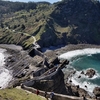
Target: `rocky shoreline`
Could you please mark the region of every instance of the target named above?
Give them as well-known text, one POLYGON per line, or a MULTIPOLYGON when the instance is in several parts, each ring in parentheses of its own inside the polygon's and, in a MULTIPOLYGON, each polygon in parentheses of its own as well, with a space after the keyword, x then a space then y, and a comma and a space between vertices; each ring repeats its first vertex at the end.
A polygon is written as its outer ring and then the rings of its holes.
POLYGON ((76 45, 70 44, 68 45, 67 45, 63 47, 53 50, 47 50, 44 54, 48 56, 50 58, 53 56, 58 56, 69 51, 80 49, 91 48, 100 48, 100 46, 98 45, 84 44, 78 44, 76 45))
MULTIPOLYGON (((21 75, 15 76, 17 81, 14 81, 14 86, 21 85, 19 84, 23 83, 24 80, 29 79, 30 79, 30 76, 28 77, 27 78, 28 74, 32 75, 33 73, 31 74, 29 73, 33 72, 37 72, 36 71, 42 68, 44 69, 43 65, 44 67, 43 62, 44 58, 42 58, 42 57, 38 55, 34 55, 34 57, 30 57, 27 51, 22 50, 21 48, 19 49, 15 48, 16 46, 15 47, 8 45, 8 46, 6 45, 2 45, 1 43, 0 47, 3 48, 7 49, 8 53, 10 53, 12 56, 9 61, 8 58, 6 62, 7 66, 11 65, 10 66, 14 64, 18 61, 22 59, 23 59, 21 63, 21 65, 20 64, 15 66, 19 66, 19 68, 23 66, 22 65, 25 66, 21 73, 19 74, 21 75), (22 58, 26 56, 26 54, 28 59, 24 59, 22 58), (25 62, 28 62, 27 66, 24 65, 26 65, 25 62), (15 49, 12 49, 13 48, 15 49)), ((48 59, 48 63, 50 64, 53 60, 63 53, 73 50, 88 48, 100 48, 100 46, 96 45, 84 44, 80 44, 76 45, 70 45, 60 48, 59 48, 55 50, 49 50, 43 53, 48 59)), ((83 88, 82 90, 79 86, 72 86, 72 85, 67 83, 65 86, 66 86, 66 93, 60 89, 58 89, 57 90, 59 94, 59 90, 63 92, 62 93, 75 96, 84 96, 90 98, 96 98, 96 96, 99 97, 100 95, 100 93, 99 88, 97 88, 93 91, 96 91, 94 94, 96 95, 92 97, 88 94, 87 95, 87 90, 86 92, 83 88), (98 93, 97 91, 95 90, 98 90, 98 93)), ((66 83, 61 82, 62 86, 66 83)), ((59 80, 62 78, 57 76, 59 80)), ((17 71, 14 68, 15 72, 17 71)), ((57 84, 57 81, 54 82, 57 84)), ((62 77, 63 81, 64 81, 64 80, 62 77)), ((61 76, 63 77, 63 75, 61 76)), ((57 86, 55 87, 57 88, 57 86)))
MULTIPOLYGON (((98 45, 84 44, 80 44, 76 45, 68 45, 64 47, 59 48, 54 50, 47 50, 45 53, 46 56, 50 58, 48 59, 53 59, 53 57, 57 57, 64 53, 69 52, 67 51, 79 50, 87 48, 100 48, 100 46, 98 45)), ((99 89, 100 89, 99 87, 95 87, 93 91, 93 94, 89 93, 89 95, 86 90, 83 89, 78 86, 74 86, 68 83, 66 84, 67 79, 65 82, 67 88, 70 92, 69 91, 70 94, 68 95, 82 96, 89 97, 90 98, 94 98, 92 99, 96 98, 100 98, 100 93, 99 89)), ((93 76, 95 72, 92 70, 93 73, 91 73, 91 69, 89 70, 90 72, 89 73, 91 74, 88 74, 88 70, 87 73, 89 77, 93 76)), ((66 78, 70 76, 68 74, 66 78)), ((75 72, 74 71, 72 72, 71 73, 71 74, 75 72)))

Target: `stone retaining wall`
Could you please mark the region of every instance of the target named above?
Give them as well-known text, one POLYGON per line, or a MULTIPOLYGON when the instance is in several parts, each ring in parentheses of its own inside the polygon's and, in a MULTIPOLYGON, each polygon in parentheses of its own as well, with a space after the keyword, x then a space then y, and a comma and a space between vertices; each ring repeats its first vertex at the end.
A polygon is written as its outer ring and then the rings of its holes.
MULTIPOLYGON (((54 100, 84 100, 83 97, 79 97, 71 96, 60 94, 54 93, 54 100)), ((21 89, 22 88, 36 94, 37 89, 35 89, 30 87, 24 86, 26 85, 21 85, 21 89)), ((39 95, 44 96, 45 94, 45 92, 40 90, 39 90, 39 95)), ((47 92, 47 96, 49 99, 50 93, 50 92, 47 92)), ((88 99, 88 98, 85 100, 94 100, 92 99, 88 99)))

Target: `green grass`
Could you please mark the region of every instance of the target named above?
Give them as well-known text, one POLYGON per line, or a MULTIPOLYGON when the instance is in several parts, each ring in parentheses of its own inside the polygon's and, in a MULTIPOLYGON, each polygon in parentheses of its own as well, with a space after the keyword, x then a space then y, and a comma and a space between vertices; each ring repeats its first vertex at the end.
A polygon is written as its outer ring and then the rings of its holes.
POLYGON ((34 40, 31 36, 29 39, 25 40, 23 44, 26 48, 30 46, 32 43, 33 45, 34 40))
POLYGON ((47 99, 40 97, 42 96, 37 96, 36 94, 30 93, 27 92, 21 89, 14 88, 12 89, 6 89, 0 90, 0 100, 45 100, 47 99))

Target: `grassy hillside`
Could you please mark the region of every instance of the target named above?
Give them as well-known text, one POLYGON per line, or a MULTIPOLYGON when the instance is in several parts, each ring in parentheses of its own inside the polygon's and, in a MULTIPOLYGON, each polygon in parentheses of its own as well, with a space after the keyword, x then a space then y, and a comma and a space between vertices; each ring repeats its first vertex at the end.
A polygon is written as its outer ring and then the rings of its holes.
POLYGON ((5 14, 2 15, 3 19, 2 19, 0 32, 1 34, 0 43, 12 43, 21 45, 25 48, 30 47, 33 42, 32 40, 30 44, 31 36, 35 36, 37 40, 39 40, 41 35, 42 33, 43 35, 43 31, 44 33, 46 28, 45 26, 47 25, 47 21, 46 21, 48 18, 53 9, 51 8, 52 6, 51 4, 50 7, 48 3, 44 4, 46 3, 38 3, 36 7, 36 9, 31 9, 27 11, 27 10, 16 11, 15 13, 12 12, 10 16, 9 13, 5 14), (28 35, 25 34, 30 34, 28 35))
MULTIPOLYGON (((13 8, 14 10, 13 12, 12 10, 8 13, 6 13, 2 14, 1 18, 0 39, 0 43, 12 43, 16 44, 21 45, 25 48, 27 48, 31 46, 34 40, 32 40, 31 36, 35 36, 37 40, 41 47, 55 46, 63 44, 65 45, 68 44, 76 44, 83 43, 96 44, 100 44, 100 2, 96 0, 63 0, 60 2, 58 2, 54 4, 46 3, 48 2, 31 3, 27 5, 25 4, 24 8, 23 9, 19 7, 20 9, 21 10, 17 10, 13 8), (26 9, 28 5, 31 6, 27 9, 26 9), (34 4, 34 8, 30 7, 34 4)), ((7 7, 10 9, 12 8, 7 7)))
POLYGON ((0 100, 46 100, 46 99, 36 95, 36 94, 29 93, 23 90, 15 88, 11 89, 6 89, 0 90, 0 100))

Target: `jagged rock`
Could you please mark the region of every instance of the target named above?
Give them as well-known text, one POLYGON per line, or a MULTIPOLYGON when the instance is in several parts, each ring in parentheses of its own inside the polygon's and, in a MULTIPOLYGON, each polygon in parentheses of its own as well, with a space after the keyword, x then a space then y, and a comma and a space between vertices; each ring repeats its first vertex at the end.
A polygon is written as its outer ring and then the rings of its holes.
POLYGON ((87 70, 85 75, 89 77, 90 78, 92 78, 95 74, 96 73, 94 69, 89 69, 87 70))
POLYGON ((67 94, 64 81, 64 75, 62 71, 60 69, 56 74, 52 76, 50 75, 48 78, 36 81, 35 82, 33 85, 32 82, 33 84, 33 80, 31 83, 31 81, 25 85, 29 86, 30 83, 32 87, 42 90, 44 90, 45 92, 45 90, 49 91, 53 90, 54 92, 63 94, 67 94))
POLYGON ((90 98, 90 96, 87 91, 79 87, 79 85, 75 86, 76 85, 73 86, 72 84, 68 83, 66 85, 67 94, 72 96, 83 97, 83 96, 86 97, 90 98))
POLYGON ((100 96, 100 87, 95 87, 93 91, 93 92, 96 96, 100 96))
POLYGON ((84 71, 81 71, 81 74, 84 74, 84 71))
POLYGON ((89 97, 89 94, 87 93, 88 92, 83 89, 78 86, 80 85, 74 86, 68 83, 67 85, 66 83, 67 91, 68 95, 80 97, 85 96, 89 97))
POLYGON ((87 91, 81 88, 79 88, 78 91, 80 97, 84 97, 82 96, 86 97, 90 97, 90 96, 87 92, 87 91))
POLYGON ((56 57, 52 59, 50 63, 57 64, 61 63, 60 62, 58 58, 59 57, 56 57))
POLYGON ((41 67, 43 64, 43 58, 37 55, 35 57, 34 55, 33 62, 34 66, 41 67))
POLYGON ((76 86, 72 86, 71 89, 72 89, 72 93, 74 96, 78 96, 79 97, 78 89, 80 89, 76 86))
POLYGON ((79 78, 81 78, 80 74, 78 77, 79 78))
POLYGON ((7 62, 15 62, 16 60, 16 58, 11 56, 7 58, 7 62))
POLYGON ((87 88, 86 84, 85 87, 87 88))
POLYGON ((68 82, 72 83, 72 80, 71 80, 68 82))
POLYGON ((73 74, 77 73, 75 72, 77 71, 73 71, 73 74))

